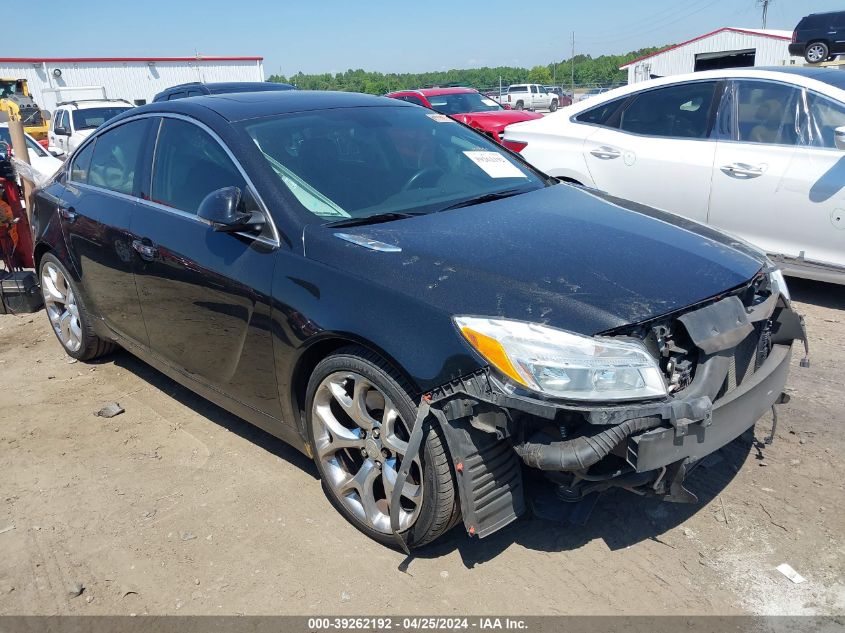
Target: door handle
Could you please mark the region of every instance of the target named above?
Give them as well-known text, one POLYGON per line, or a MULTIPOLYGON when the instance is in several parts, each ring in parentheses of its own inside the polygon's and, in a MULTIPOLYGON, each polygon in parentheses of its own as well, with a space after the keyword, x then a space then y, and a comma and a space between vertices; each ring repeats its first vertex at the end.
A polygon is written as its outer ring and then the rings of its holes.
POLYGON ((745 178, 753 178, 761 176, 765 172, 766 166, 762 164, 755 166, 743 163, 733 163, 731 164, 722 166, 721 170, 728 175, 737 176, 745 178))
POLYGON ((70 223, 73 223, 77 219, 78 215, 75 211, 73 207, 61 207, 61 205, 58 209, 59 216, 63 219, 70 223))
POLYGON ((146 261, 153 261, 158 254, 158 249, 146 238, 143 240, 132 240, 132 248, 138 253, 140 257, 146 261))
POLYGON ((604 160, 608 160, 617 158, 622 155, 621 151, 612 147, 606 146, 601 146, 594 149, 590 151, 590 154, 600 159, 604 160))

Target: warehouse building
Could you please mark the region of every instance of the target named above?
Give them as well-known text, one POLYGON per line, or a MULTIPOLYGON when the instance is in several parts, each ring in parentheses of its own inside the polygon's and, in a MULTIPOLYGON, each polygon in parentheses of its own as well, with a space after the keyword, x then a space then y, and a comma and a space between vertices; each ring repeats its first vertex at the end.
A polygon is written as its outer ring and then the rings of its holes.
POLYGON ((635 83, 653 78, 723 68, 803 64, 803 58, 789 56, 788 48, 792 35, 791 31, 735 28, 725 27, 634 60, 619 69, 628 71, 628 83, 635 83))
POLYGON ((101 87, 108 98, 125 99, 138 105, 151 101, 155 94, 170 86, 186 82, 264 81, 263 58, 255 56, 235 57, 197 56, 193 57, 57 58, 0 58, 0 78, 26 78, 33 97, 42 108, 52 110, 59 95, 74 94, 73 88, 101 87))

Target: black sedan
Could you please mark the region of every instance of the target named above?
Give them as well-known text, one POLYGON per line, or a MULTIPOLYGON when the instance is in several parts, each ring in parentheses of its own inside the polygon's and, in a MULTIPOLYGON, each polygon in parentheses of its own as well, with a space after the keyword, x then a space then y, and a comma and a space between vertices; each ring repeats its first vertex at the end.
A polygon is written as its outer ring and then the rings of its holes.
POLYGON ((614 485, 680 502, 695 499, 682 486, 685 474, 704 456, 732 440, 781 399, 794 340, 806 338, 782 277, 758 250, 690 221, 550 179, 483 136, 445 116, 390 99, 351 94, 289 91, 200 97, 135 108, 96 131, 35 196, 36 257, 48 318, 69 356, 91 360, 121 346, 190 388, 314 457, 329 500, 355 526, 380 542, 417 546, 430 542, 462 520, 470 535, 486 536, 525 512, 524 470, 544 471, 567 501, 614 485))

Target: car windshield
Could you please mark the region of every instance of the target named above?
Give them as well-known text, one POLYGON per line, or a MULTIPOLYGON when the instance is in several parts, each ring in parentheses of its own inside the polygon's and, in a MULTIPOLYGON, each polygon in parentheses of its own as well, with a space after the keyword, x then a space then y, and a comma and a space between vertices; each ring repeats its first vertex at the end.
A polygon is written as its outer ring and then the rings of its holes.
MULTIPOLYGON (((29 150, 40 157, 48 156, 48 152, 29 135, 25 135, 26 144, 29 150)), ((8 127, 0 127, 0 144, 4 144, 11 147, 11 139, 8 127)))
POLYGON ((127 107, 114 106, 100 107, 74 110, 72 114, 74 130, 95 129, 107 121, 130 108, 127 107))
POLYGON ((281 115, 245 122, 241 124, 282 182, 308 211, 327 220, 362 218, 385 213, 421 214, 442 210, 474 199, 506 192, 510 196, 546 186, 545 179, 481 135, 459 124, 447 116, 418 108, 400 106, 383 107, 341 108, 281 115))
POLYGON ((457 93, 453 94, 448 94, 427 96, 432 108, 438 112, 449 115, 476 112, 494 111, 503 109, 500 105, 491 99, 478 93, 457 93))

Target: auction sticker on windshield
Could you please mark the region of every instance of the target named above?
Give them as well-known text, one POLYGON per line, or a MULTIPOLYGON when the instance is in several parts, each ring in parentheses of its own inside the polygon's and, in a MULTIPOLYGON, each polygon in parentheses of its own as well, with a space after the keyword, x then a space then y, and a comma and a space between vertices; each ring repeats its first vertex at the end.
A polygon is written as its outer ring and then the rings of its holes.
POLYGON ((455 121, 448 116, 443 114, 435 113, 428 113, 427 116, 433 120, 440 123, 449 122, 453 122, 455 121))
POLYGON ((490 151, 464 151, 463 153, 486 173, 492 178, 527 178, 526 175, 499 153, 490 151))

